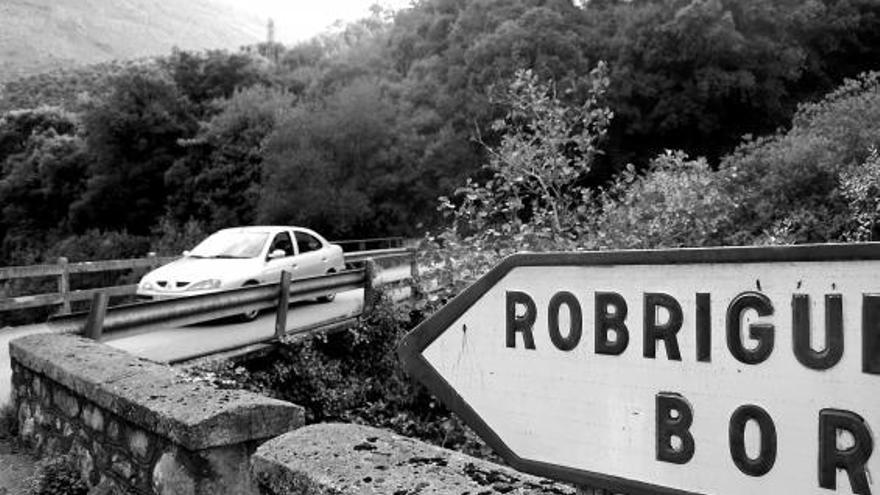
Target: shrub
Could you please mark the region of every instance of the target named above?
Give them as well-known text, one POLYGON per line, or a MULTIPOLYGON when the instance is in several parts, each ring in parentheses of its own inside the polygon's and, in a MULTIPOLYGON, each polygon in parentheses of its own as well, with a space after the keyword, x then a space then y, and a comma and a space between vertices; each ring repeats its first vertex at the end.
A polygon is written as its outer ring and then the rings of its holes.
POLYGON ((745 192, 733 219, 738 229, 724 241, 729 244, 746 244, 784 238, 788 242, 824 242, 845 239, 850 221, 850 206, 840 186, 841 175, 867 159, 871 148, 880 146, 880 73, 874 72, 848 82, 818 102, 801 106, 790 130, 770 137, 747 142, 723 160, 721 167, 745 192))
POLYGON ((425 312, 404 309, 383 299, 354 328, 335 334, 310 336, 300 340, 286 342, 266 358, 249 363, 246 368, 227 365, 195 371, 198 375, 209 378, 221 387, 236 383, 252 390, 295 403, 306 408, 306 422, 344 421, 391 429, 400 434, 419 438, 438 445, 484 456, 489 454, 489 449, 425 389, 405 375, 396 356, 397 345, 402 336, 423 319, 425 312))
POLYGON ((642 249, 716 245, 720 244, 733 227, 732 216, 738 203, 739 190, 732 185, 726 172, 712 172, 704 158, 692 160, 680 152, 667 152, 654 159, 646 173, 638 176, 630 167, 608 189, 597 195, 597 202, 592 207, 594 212, 587 216, 589 224, 582 245, 594 249, 642 249))
POLYGON ((28 495, 86 495, 89 491, 87 484, 82 480, 76 460, 71 454, 40 461, 37 466, 37 471, 29 480, 28 495))
POLYGON ((851 221, 844 236, 847 241, 857 242, 866 241, 874 241, 880 239, 880 152, 875 148, 868 159, 863 163, 842 174, 840 187, 842 194, 847 201, 851 221))
POLYGON ((52 262, 61 256, 67 257, 70 262, 106 260, 136 258, 144 256, 149 251, 150 241, 148 237, 130 234, 124 231, 103 231, 95 229, 91 229, 82 234, 69 236, 59 241, 45 253, 45 259, 52 262))
POLYGON ((151 244, 151 250, 161 256, 174 256, 179 255, 185 250, 191 249, 208 235, 203 224, 196 220, 189 220, 181 225, 176 222, 166 215, 153 230, 153 240, 151 244))
POLYGON ((530 71, 518 71, 508 86, 503 102, 508 106, 507 115, 493 124, 493 130, 503 133, 500 145, 487 148, 490 158, 484 169, 492 177, 483 184, 470 179, 451 198, 440 197, 440 208, 451 221, 451 225, 435 236, 429 236, 423 244, 420 265, 425 267, 424 278, 441 289, 435 296, 441 300, 454 295, 505 257, 518 251, 570 250, 579 248, 592 195, 581 183, 590 171, 599 143, 613 114, 598 103, 608 86, 607 69, 601 62, 582 83, 591 90, 578 106, 567 106, 557 95, 555 84, 543 82, 530 71))

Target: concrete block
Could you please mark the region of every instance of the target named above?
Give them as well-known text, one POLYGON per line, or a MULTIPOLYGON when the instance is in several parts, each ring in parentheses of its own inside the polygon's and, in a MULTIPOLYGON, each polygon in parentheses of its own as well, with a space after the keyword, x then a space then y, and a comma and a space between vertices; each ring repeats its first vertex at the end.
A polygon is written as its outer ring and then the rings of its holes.
POLYGON ((302 428, 267 442, 258 448, 251 460, 252 471, 262 490, 267 494, 312 495, 460 495, 465 493, 488 495, 575 495, 574 487, 517 472, 509 468, 378 429, 364 426, 347 424, 320 424, 302 428))

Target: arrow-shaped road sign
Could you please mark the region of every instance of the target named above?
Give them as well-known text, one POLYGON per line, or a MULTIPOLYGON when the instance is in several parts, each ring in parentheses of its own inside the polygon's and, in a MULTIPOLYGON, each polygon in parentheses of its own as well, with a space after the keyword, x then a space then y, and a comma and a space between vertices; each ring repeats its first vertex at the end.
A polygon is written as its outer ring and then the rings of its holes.
POLYGON ((880 493, 870 475, 880 476, 880 454, 874 452, 874 432, 880 429, 880 244, 698 249, 515 255, 508 258, 404 338, 399 351, 406 368, 518 470, 580 484, 632 494, 779 494, 880 493))

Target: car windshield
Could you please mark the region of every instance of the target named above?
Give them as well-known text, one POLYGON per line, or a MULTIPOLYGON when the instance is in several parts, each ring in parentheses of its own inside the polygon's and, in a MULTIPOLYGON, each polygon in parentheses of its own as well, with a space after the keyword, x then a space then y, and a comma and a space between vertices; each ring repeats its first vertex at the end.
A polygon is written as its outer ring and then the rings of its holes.
POLYGON ((211 235, 192 249, 189 255, 193 257, 206 258, 253 258, 259 256, 265 244, 269 234, 265 232, 227 231, 221 231, 211 235))

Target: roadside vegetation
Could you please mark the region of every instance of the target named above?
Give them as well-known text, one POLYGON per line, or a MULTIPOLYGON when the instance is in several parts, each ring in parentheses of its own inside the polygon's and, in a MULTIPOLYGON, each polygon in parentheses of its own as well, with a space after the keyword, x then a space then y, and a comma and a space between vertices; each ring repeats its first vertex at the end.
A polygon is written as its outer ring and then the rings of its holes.
MULTIPOLYGON (((305 224, 335 239, 395 235, 415 237, 444 228, 444 216, 435 208, 437 196, 449 196, 469 178, 481 184, 493 173, 480 167, 498 160, 490 150, 519 145, 502 141, 516 123, 494 125, 513 109, 503 95, 522 69, 553 91, 559 105, 575 110, 589 97, 606 122, 595 122, 586 168, 569 171, 577 186, 619 197, 629 176, 641 184, 662 169, 674 175, 677 164, 703 161, 710 170, 741 168, 743 181, 766 170, 808 174, 828 164, 811 151, 826 149, 807 135, 823 131, 805 128, 788 135, 808 115, 796 111, 861 73, 880 68, 880 6, 873 0, 766 1, 758 0, 594 0, 587 2, 532 0, 422 0, 396 14, 376 9, 372 16, 293 46, 263 44, 238 52, 176 52, 154 59, 102 64, 11 81, 0 87, 0 266, 51 262, 61 253, 72 261, 145 255, 146 250, 180 251, 183 231, 200 234, 232 225, 266 223, 305 224), (602 63, 603 81, 599 94, 588 75, 602 63)), ((807 227, 810 205, 796 218, 784 217, 805 189, 784 190, 783 211, 750 217, 751 235, 713 237, 719 242, 747 243, 764 230, 807 227)), ((795 240, 834 240, 844 226, 835 224, 795 240)), ((766 191, 777 191, 775 179, 765 181, 766 191)), ((865 149, 843 159, 863 160, 865 149)), ((709 226, 735 220, 710 219, 709 226)), ((861 144, 870 141, 867 127, 861 144)))

